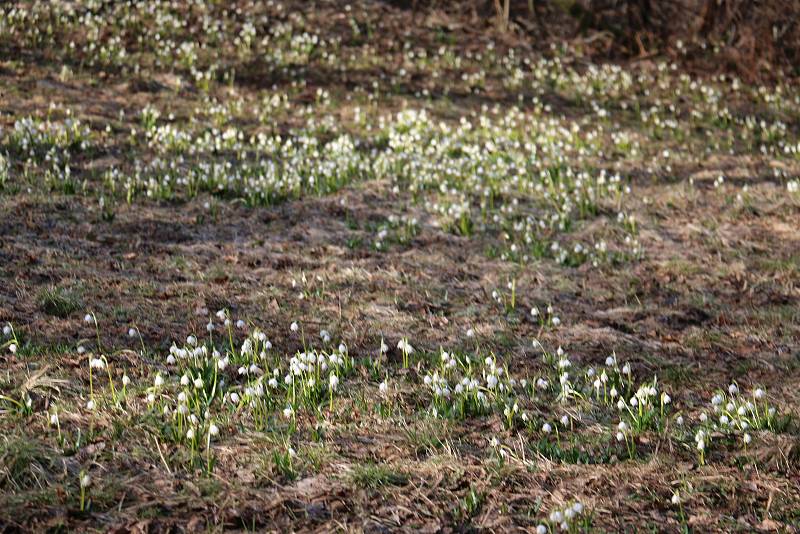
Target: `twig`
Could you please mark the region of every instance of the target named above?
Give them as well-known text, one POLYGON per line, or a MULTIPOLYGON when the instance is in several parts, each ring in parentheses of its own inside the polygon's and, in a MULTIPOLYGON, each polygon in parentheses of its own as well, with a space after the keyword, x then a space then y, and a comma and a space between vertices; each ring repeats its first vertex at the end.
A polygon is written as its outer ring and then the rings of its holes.
POLYGON ((173 474, 171 470, 162 453, 159 442, 155 436, 153 436, 154 441, 157 447, 158 452, 163 464, 167 470, 167 472, 171 475, 173 474))

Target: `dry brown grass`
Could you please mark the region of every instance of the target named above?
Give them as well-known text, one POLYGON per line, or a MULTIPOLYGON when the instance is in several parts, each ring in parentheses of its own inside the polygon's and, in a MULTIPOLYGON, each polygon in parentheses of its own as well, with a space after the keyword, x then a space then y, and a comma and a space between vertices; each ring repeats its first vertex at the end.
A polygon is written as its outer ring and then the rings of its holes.
MULTIPOLYGON (((326 196, 308 196, 265 207, 203 193, 190 199, 118 201, 112 217, 104 217, 97 198, 98 172, 134 157, 151 158, 149 148, 129 144, 128 131, 140 123, 133 113, 148 104, 174 112, 180 125, 206 102, 198 88, 169 89, 169 68, 138 76, 83 66, 64 82, 48 48, 31 57, 10 55, 17 47, 2 41, 3 128, 30 114, 44 115, 52 99, 89 124, 114 126, 96 153, 77 155, 74 172, 88 179, 88 193, 74 195, 33 188, 18 173, 0 199, 0 323, 13 322, 25 343, 15 355, 3 350, 0 394, 32 397, 31 414, 4 404, 0 416, 0 529, 10 532, 56 530, 131 532, 248 530, 255 531, 532 531, 550 511, 580 498, 587 510, 586 531, 794 531, 800 526, 800 459, 797 421, 758 434, 747 450, 733 437, 716 436, 705 465, 700 465, 690 437, 673 427, 641 434, 633 460, 613 439, 614 419, 587 408, 576 431, 557 442, 520 425, 508 430, 501 411, 464 419, 433 418, 421 374, 441 348, 497 354, 518 376, 532 376, 544 368, 533 337, 549 348, 566 347, 576 368, 599 367, 612 351, 644 381, 658 374, 659 383, 675 394, 675 410, 694 420, 715 390, 735 380, 743 388, 766 387, 781 416, 796 416, 800 402, 800 231, 800 203, 772 173, 770 165, 800 175, 798 159, 759 153, 757 146, 714 147, 707 158, 699 151, 651 173, 657 153, 708 144, 706 133, 656 139, 637 116, 612 105, 606 135, 618 127, 641 135, 642 156, 590 161, 586 168, 620 168, 634 189, 626 209, 637 217, 644 258, 620 264, 565 266, 548 259, 520 265, 486 254, 500 239, 490 232, 465 237, 444 231, 437 217, 387 178, 357 182, 326 196), (391 345, 380 378, 361 365, 344 380, 333 413, 324 402, 316 412, 299 412, 295 432, 276 414, 266 429, 255 429, 243 413, 226 418, 214 448, 214 471, 187 467, 185 448, 165 441, 161 425, 142 400, 172 341, 204 330, 209 313, 223 308, 262 327, 282 354, 292 355, 303 346, 287 325, 298 320, 311 336, 326 327, 359 359, 374 354, 382 338, 391 345), (79 343, 94 344, 95 329, 82 321, 86 309, 97 315, 116 382, 127 372, 136 386, 129 409, 112 409, 102 374, 98 382, 107 410, 87 411, 87 357, 76 352, 79 343), (379 224, 404 213, 419 219, 419 234, 380 252, 371 247, 379 224), (519 309, 506 314, 490 296, 514 277, 519 309), (543 329, 522 311, 553 304, 563 324, 543 329), (395 343, 406 335, 419 350, 419 365, 404 370, 395 343), (89 511, 79 511, 77 479, 82 470, 92 473, 89 511), (47 416, 57 407, 67 443, 59 443, 47 416), (80 300, 80 309, 63 300, 42 297, 55 287, 80 300), (392 379, 391 401, 383 400, 377 389, 384 372, 392 379), (290 470, 275 459, 291 445, 298 453, 290 470), (305 275, 313 287, 302 300, 291 283, 305 275), (503 460, 487 442, 497 436, 508 455, 503 460), (140 330, 146 350, 126 333, 133 324, 140 330), (669 503, 675 490, 685 496, 681 510, 669 503), (719 173, 727 177, 722 188, 712 185, 719 173)), ((290 96, 291 111, 276 117, 272 129, 287 134, 311 115, 332 113, 344 129, 379 144, 353 117, 353 87, 380 76, 370 65, 341 72, 310 69, 275 80, 233 56, 221 58, 243 69, 235 84, 218 83, 209 93, 219 101, 256 103, 273 82, 290 96), (317 87, 332 91, 331 103, 313 104, 317 87)), ((482 91, 472 90, 452 71, 443 79, 416 73, 395 89, 359 102, 371 119, 408 106, 428 107, 435 118, 450 121, 488 105, 511 106, 519 93, 504 86, 506 71, 490 71, 482 91)), ((468 31, 416 30, 406 11, 368 2, 356 18, 363 28, 372 23, 374 56, 395 72, 405 52, 391 44, 408 30, 428 49, 449 38, 461 52, 475 48, 468 31)), ((588 125, 597 120, 589 106, 554 90, 541 96, 552 114, 588 125)), ((327 5, 303 15, 325 35, 345 35, 339 11, 327 5)), ((775 115, 772 106, 730 95, 734 113, 775 115)), ((610 209, 574 232, 589 239, 615 215, 610 209)), ((245 109, 228 120, 255 133, 263 129, 245 109)), ((682 126, 690 125, 693 102, 677 101, 682 126)), ((542 419, 556 413, 537 403, 530 412, 542 419)), ((637 93, 629 98, 647 107, 653 100, 637 93)), ((781 118, 797 116, 797 107, 788 106, 781 118)))

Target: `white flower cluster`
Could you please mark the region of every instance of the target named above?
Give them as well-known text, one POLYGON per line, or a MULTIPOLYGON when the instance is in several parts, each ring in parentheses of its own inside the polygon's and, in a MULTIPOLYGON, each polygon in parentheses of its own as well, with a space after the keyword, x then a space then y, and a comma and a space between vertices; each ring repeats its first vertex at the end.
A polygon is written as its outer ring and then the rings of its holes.
MULTIPOLYGON (((558 528, 563 531, 568 531, 580 515, 584 514, 584 507, 581 502, 577 501, 563 508, 551 512, 548 517, 552 530, 558 528)), ((546 525, 542 524, 537 526, 536 533, 540 534, 548 532, 546 525)))

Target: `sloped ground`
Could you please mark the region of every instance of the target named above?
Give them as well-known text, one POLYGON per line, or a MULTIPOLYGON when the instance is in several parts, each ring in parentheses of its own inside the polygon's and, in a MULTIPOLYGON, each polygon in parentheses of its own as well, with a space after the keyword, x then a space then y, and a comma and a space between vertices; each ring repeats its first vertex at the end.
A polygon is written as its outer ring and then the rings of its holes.
POLYGON ((291 5, 276 2, 223 7, 41 3, 5 7, 0 28, 3 178, 0 199, 0 321, 14 327, 4 334, 0 458, 0 524, 8 531, 74 530, 127 531, 533 530, 614 531, 624 530, 771 531, 798 528, 798 433, 800 218, 798 135, 800 96, 791 82, 760 89, 733 78, 690 76, 655 58, 620 67, 590 63, 569 47, 540 51, 507 47, 508 37, 475 32, 467 15, 428 8, 416 12, 388 3, 291 5), (300 360, 315 371, 286 382, 300 360), (314 348, 315 361, 289 359, 314 348), (180 356, 205 344, 208 353, 180 356))

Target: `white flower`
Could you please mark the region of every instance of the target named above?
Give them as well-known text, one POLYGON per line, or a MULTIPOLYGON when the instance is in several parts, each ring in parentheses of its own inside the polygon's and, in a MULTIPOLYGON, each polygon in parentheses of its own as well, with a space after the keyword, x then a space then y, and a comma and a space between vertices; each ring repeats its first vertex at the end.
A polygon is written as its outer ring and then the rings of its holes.
POLYGON ((608 381, 608 375, 605 370, 603 370, 600 376, 600 379, 603 384, 606 384, 608 381))
POLYGON ((631 368, 629 363, 627 363, 623 366, 622 371, 622 373, 626 375, 629 375, 631 372, 631 368))
POLYGON ((209 427, 209 435, 212 436, 217 436, 219 433, 219 429, 216 425, 212 423, 209 427))
POLYGON ((404 338, 399 341, 397 345, 397 348, 406 354, 411 354, 415 351, 414 350, 413 346, 404 338))
POLYGON ((191 335, 189 335, 186 340, 186 343, 191 346, 193 346, 197 344, 197 339, 195 336, 191 335))
POLYGON ((706 422, 707 420, 707 414, 704 412, 700 414, 699 418, 701 422, 706 422))
POLYGON ((136 330, 133 328, 129 328, 128 332, 128 336, 132 338, 136 336, 136 330))
POLYGON ((215 327, 213 321, 211 320, 210 319, 206 326, 206 329, 208 332, 212 332, 213 331, 215 327))
POLYGON ((169 355, 168 355, 166 359, 166 363, 169 365, 175 365, 177 362, 175 357, 171 354, 169 355))
POLYGON ((548 434, 551 432, 552 428, 550 424, 548 423, 544 423, 542 427, 542 431, 547 434, 548 434))
POLYGON ((547 528, 545 525, 541 524, 539 524, 536 528, 536 534, 546 534, 547 532, 547 528))
POLYGON ((584 508, 583 504, 580 502, 575 502, 572 507, 573 511, 577 514, 581 514, 583 512, 584 508))
POLYGON ((10 336, 12 331, 11 326, 7 324, 3 328, 3 334, 6 336, 10 336))
POLYGON ((79 345, 77 349, 78 354, 84 354, 86 351, 85 347, 84 347, 81 345, 79 345))
POLYGON ((743 436, 743 440, 745 444, 750 444, 752 440, 750 434, 746 433, 743 436))
POLYGON ((192 440, 193 440, 195 436, 195 432, 193 428, 189 428, 186 434, 187 439, 192 440))
POLYGON ((386 379, 379 384, 379 391, 381 395, 385 396, 388 392, 388 385, 386 379))
POLYGON ((469 339, 470 338, 474 337, 475 333, 473 328, 470 328, 466 331, 466 335, 469 339))
POLYGON ((52 413, 50 416, 50 424, 54 426, 57 426, 59 423, 59 419, 57 413, 52 413))
POLYGON ((760 399, 764 398, 765 394, 764 390, 760 388, 759 388, 754 391, 754 396, 755 398, 760 400, 760 399))
POLYGON ((567 415, 563 415, 560 420, 562 425, 566 427, 567 426, 569 425, 569 418, 567 415))
POLYGON ((94 410, 96 406, 95 402, 93 400, 89 400, 86 406, 88 410, 94 410))
POLYGON ((80 477, 80 481, 79 481, 81 488, 86 488, 90 486, 91 484, 91 479, 89 475, 88 474, 84 474, 80 477))
POLYGON ((682 502, 681 501, 679 494, 677 492, 673 494, 671 498, 671 501, 673 505, 678 505, 682 502))
POLYGON ((330 389, 335 391, 337 388, 339 381, 339 380, 336 374, 331 374, 329 378, 329 385, 330 389))
POLYGON ((681 426, 684 424, 684 420, 682 416, 679 415, 676 419, 676 424, 680 426, 681 426))
POLYGON ((234 392, 230 394, 230 399, 233 404, 238 404, 240 400, 240 397, 238 393, 234 392))
POLYGON ((89 323, 93 322, 93 318, 92 315, 87 313, 84 317, 84 321, 87 323, 89 323))
POLYGON ((739 392, 738 387, 736 384, 730 384, 730 385, 728 388, 729 394, 734 395, 739 392))
POLYGON ((283 414, 286 419, 291 418, 294 413, 294 409, 290 406, 288 406, 283 410, 283 414))
POLYGON ((246 325, 246 323, 242 320, 241 319, 236 322, 236 327, 240 329, 244 329, 246 325))
POLYGON ((292 322, 290 326, 290 330, 293 332, 297 332, 299 328, 297 322, 292 322))
POLYGON ((155 378, 154 383, 155 387, 159 387, 163 385, 164 381, 163 376, 162 378, 161 374, 157 374, 155 378))
POLYGON ((16 353, 18 348, 16 344, 12 343, 11 343, 8 348, 11 353, 14 354, 16 353))
POLYGON ((195 379, 193 383, 195 388, 197 389, 201 389, 203 386, 203 382, 202 378, 199 378, 199 377, 195 379))

